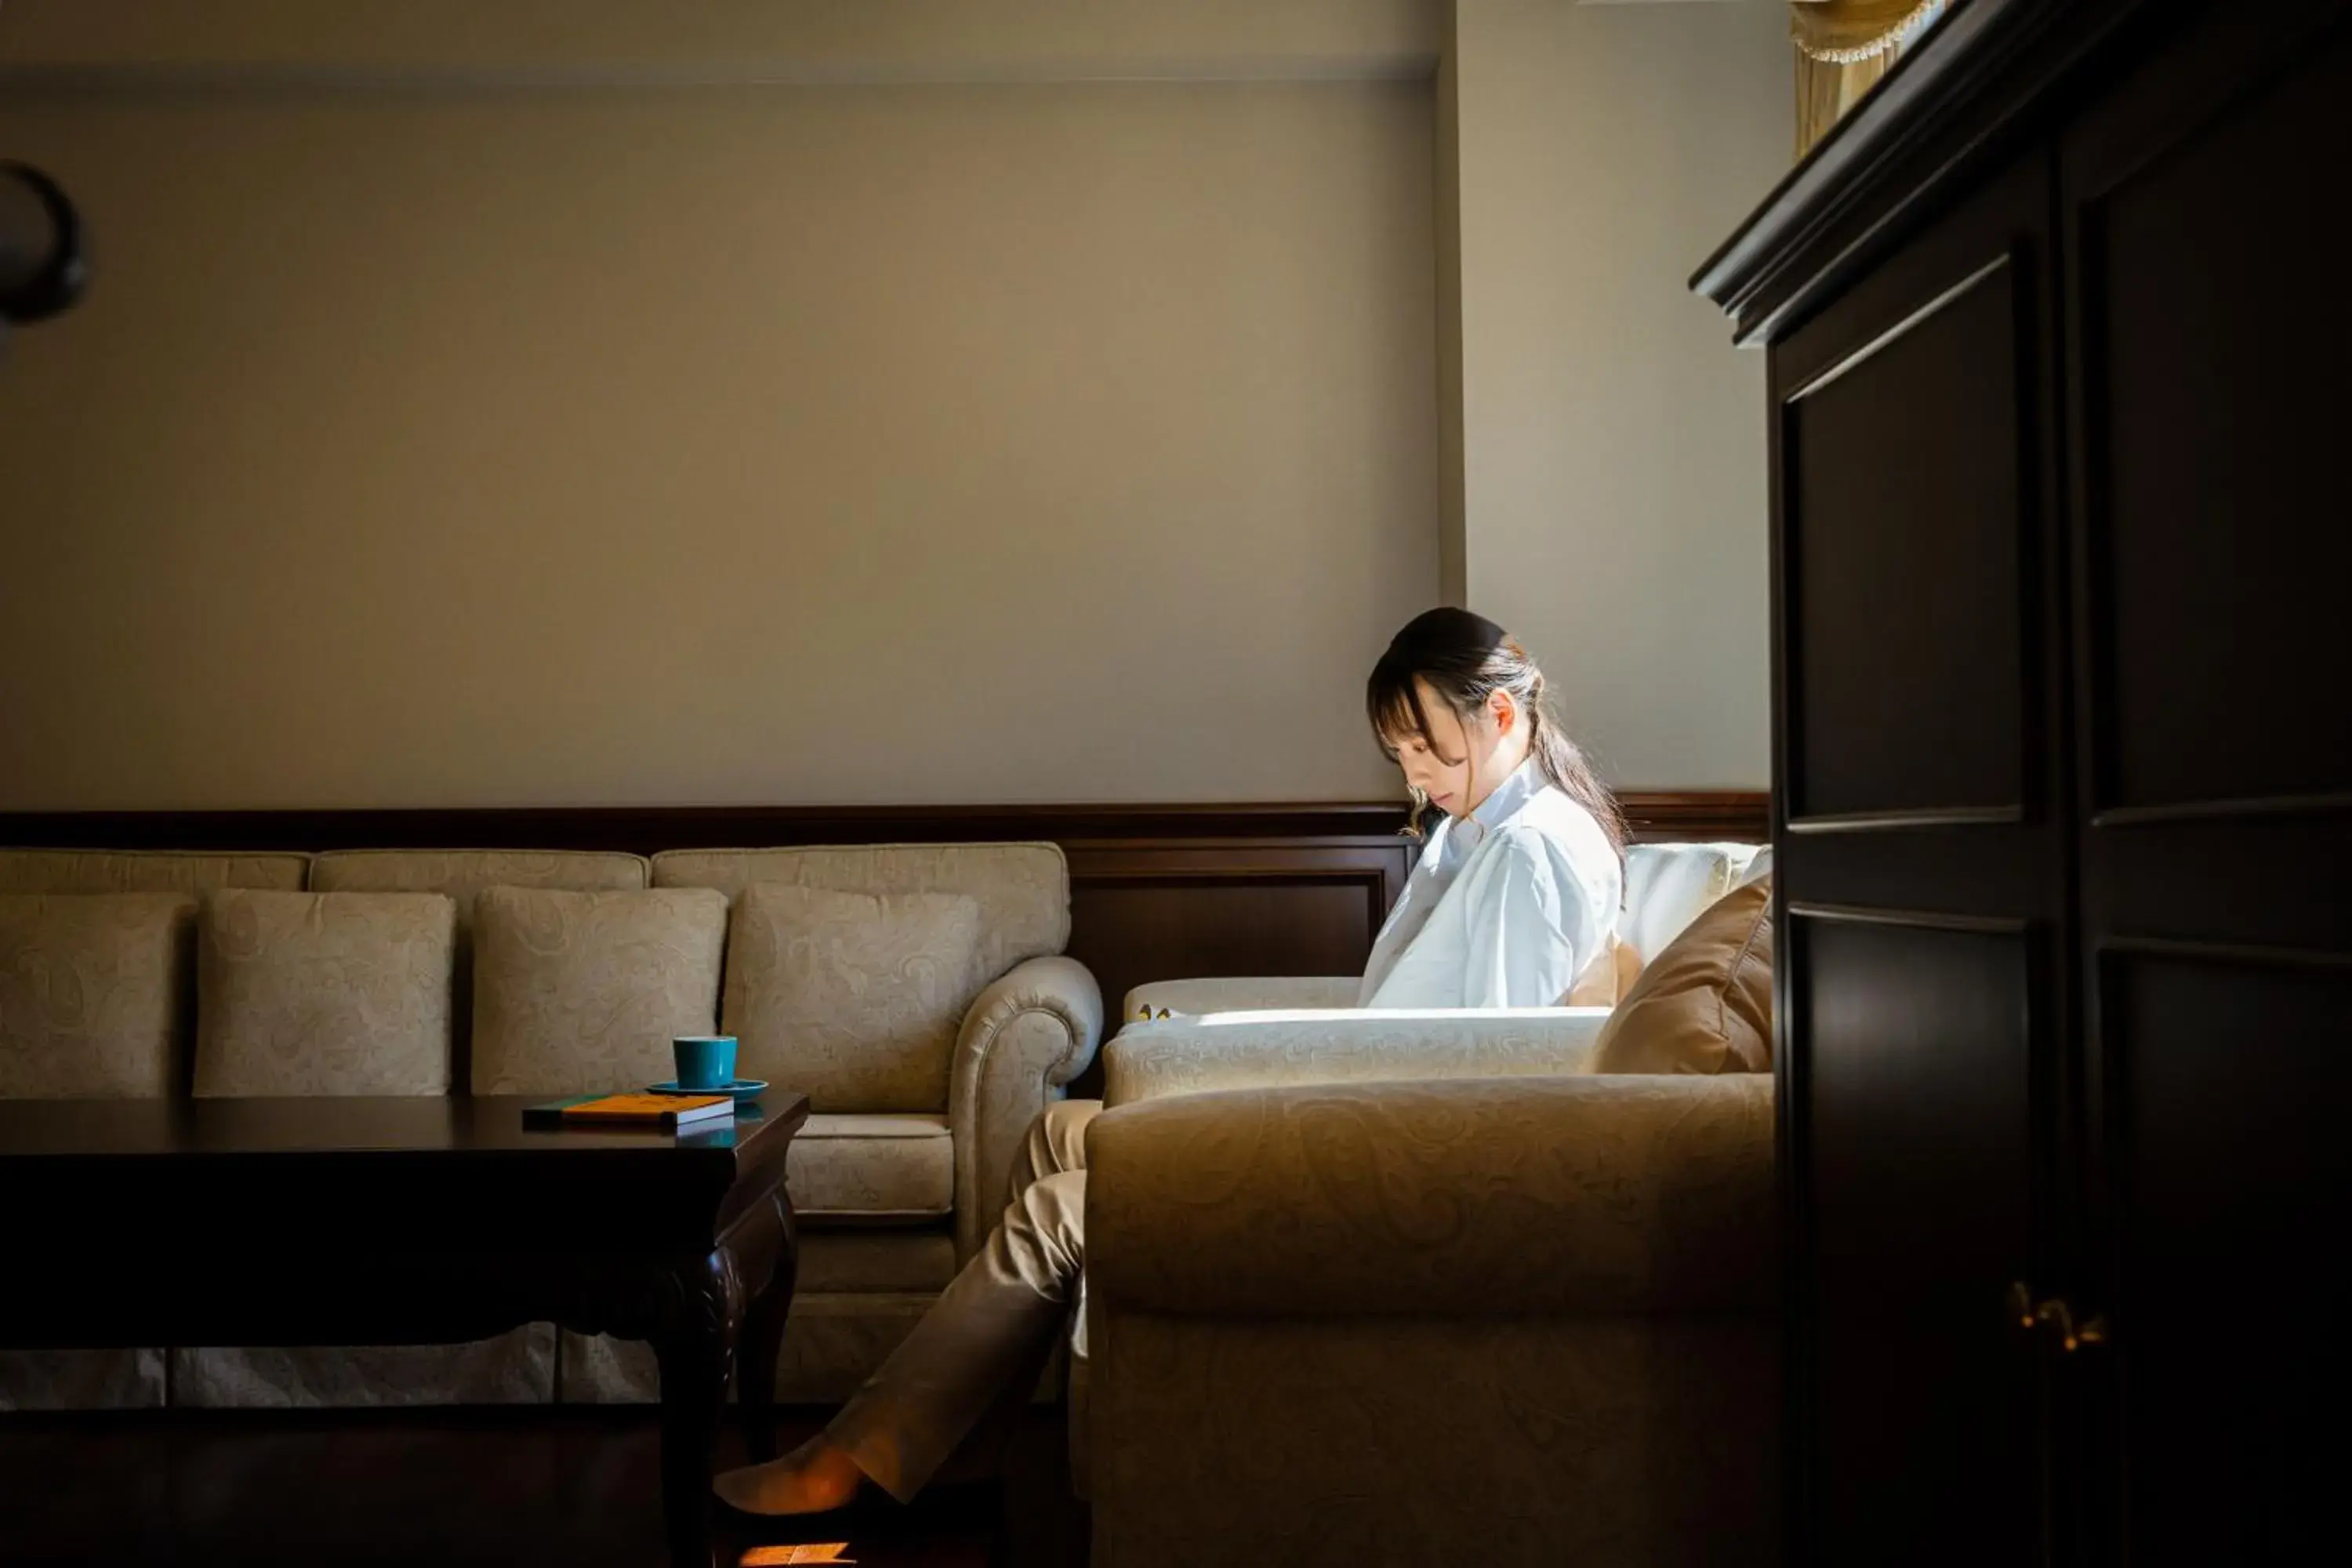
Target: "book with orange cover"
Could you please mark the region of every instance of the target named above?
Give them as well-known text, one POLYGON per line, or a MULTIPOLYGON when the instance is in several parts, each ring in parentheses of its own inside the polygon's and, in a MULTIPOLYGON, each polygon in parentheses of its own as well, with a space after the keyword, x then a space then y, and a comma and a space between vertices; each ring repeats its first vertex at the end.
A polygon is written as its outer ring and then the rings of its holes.
POLYGON ((524 1109, 523 1121, 525 1127, 622 1126, 669 1131, 732 1117, 735 1102, 729 1094, 689 1096, 643 1093, 624 1093, 597 1096, 583 1096, 524 1109))

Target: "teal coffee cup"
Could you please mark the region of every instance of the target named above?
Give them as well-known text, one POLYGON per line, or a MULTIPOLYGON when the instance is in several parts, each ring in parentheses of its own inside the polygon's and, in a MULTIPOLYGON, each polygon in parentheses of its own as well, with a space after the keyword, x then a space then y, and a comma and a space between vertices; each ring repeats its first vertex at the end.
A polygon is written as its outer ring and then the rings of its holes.
POLYGON ((727 1088, 735 1081, 738 1041, 734 1036, 677 1037, 672 1039, 678 1088, 692 1089, 716 1089, 727 1088))

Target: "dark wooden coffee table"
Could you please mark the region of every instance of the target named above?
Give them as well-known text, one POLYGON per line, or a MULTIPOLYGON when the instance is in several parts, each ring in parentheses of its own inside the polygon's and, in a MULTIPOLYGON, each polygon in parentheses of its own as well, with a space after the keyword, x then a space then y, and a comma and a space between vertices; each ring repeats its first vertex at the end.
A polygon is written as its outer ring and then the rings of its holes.
POLYGON ((0 1238, 11 1277, 0 1295, 0 1346, 14 1348, 455 1343, 539 1321, 650 1342, 660 1362, 665 1510, 673 1563, 704 1568, 710 1557, 709 1489, 717 1426, 730 1374, 740 1360, 740 1405, 751 1454, 772 1457, 774 1374, 796 1269, 795 1220, 784 1183, 786 1148, 808 1113, 804 1096, 770 1092, 755 1119, 708 1132, 525 1131, 520 1109, 547 1098, 0 1101, 0 1238))

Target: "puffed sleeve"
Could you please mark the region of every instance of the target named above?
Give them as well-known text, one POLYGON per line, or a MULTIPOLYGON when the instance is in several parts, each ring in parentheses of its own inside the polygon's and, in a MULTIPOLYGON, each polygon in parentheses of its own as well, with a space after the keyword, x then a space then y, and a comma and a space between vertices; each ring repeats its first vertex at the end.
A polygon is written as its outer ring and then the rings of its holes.
POLYGON ((1538 1007, 1558 1005, 1600 947, 1604 930, 1589 893, 1564 853, 1536 832, 1507 832, 1484 870, 1468 916, 1468 944, 1463 1005, 1469 1007, 1538 1007))

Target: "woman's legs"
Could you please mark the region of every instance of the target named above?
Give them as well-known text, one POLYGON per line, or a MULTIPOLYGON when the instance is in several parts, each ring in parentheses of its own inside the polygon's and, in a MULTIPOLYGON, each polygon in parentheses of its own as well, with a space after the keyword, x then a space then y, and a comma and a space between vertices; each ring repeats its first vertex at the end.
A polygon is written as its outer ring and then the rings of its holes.
POLYGON ((715 1485, 723 1500, 751 1513, 801 1513, 842 1506, 867 1477, 901 1501, 911 1500, 974 1426, 1004 1401, 1013 1384, 1035 1375, 1066 1315, 1083 1268, 1084 1128, 1102 1108, 1097 1101, 1067 1101, 1050 1106, 1033 1122, 1013 1171, 1013 1197, 1003 1220, 909 1336, 815 1439, 772 1463, 728 1472, 715 1485))

